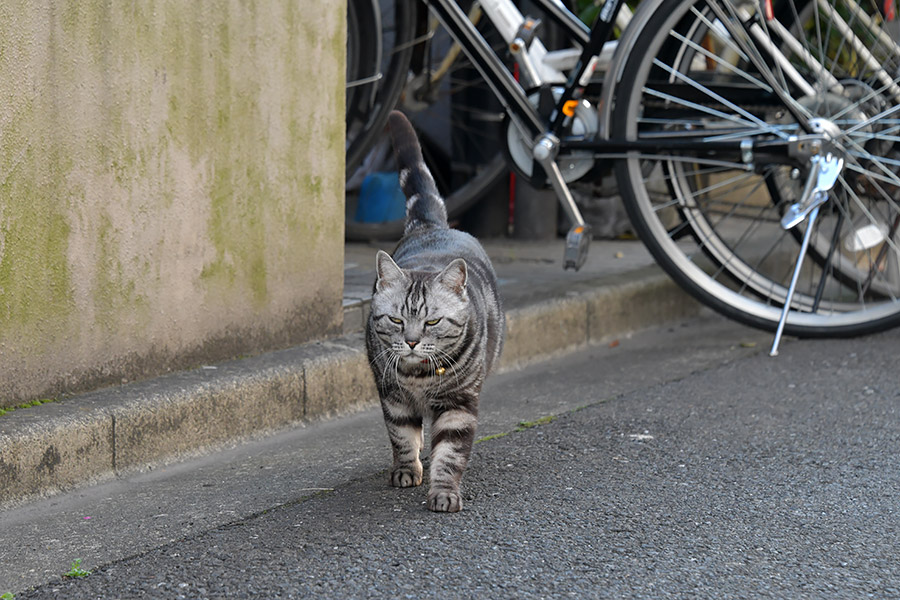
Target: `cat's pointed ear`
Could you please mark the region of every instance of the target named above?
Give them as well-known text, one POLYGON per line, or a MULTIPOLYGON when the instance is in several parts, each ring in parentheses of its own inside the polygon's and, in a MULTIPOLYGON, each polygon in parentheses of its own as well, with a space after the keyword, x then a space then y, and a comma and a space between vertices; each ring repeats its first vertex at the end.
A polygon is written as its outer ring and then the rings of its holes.
POLYGON ((376 272, 377 276, 376 285, 376 291, 381 291, 406 281, 406 276, 393 260, 388 253, 379 250, 376 257, 376 272))
POLYGON ((467 279, 467 263, 461 258, 457 258, 445 267, 438 277, 438 281, 453 292, 460 296, 464 296, 465 294, 467 279))

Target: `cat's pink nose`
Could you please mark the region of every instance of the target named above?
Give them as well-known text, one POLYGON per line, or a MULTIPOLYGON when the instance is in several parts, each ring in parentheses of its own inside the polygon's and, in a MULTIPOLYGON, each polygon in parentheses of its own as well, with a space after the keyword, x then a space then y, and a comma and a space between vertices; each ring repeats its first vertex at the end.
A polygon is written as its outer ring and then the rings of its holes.
POLYGON ((406 342, 411 349, 414 349, 415 347, 419 342, 414 340, 406 340, 406 342))

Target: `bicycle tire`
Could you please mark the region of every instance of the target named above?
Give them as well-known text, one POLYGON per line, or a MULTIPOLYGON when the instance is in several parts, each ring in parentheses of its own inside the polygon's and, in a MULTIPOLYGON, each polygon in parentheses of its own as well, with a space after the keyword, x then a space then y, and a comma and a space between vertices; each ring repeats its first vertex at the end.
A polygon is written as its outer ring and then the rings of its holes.
MULTIPOLYGON (((484 81, 476 73, 462 53, 454 61, 448 61, 446 75, 434 84, 428 77, 451 51, 452 41, 442 27, 425 31, 420 27, 413 36, 417 41, 413 53, 421 63, 412 67, 412 79, 404 72, 406 83, 396 106, 407 114, 419 136, 425 160, 435 179, 446 205, 449 220, 456 220, 482 198, 508 171, 499 143, 503 111, 484 81)), ((402 236, 405 223, 395 209, 393 216, 386 219, 359 218, 360 187, 367 172, 358 173, 348 182, 345 227, 345 239, 359 241, 392 240, 402 236)), ((378 143, 387 144, 387 136, 380 130, 372 133, 373 144, 368 147, 369 156, 363 159, 363 164, 374 163, 373 172, 396 173, 396 168, 389 157, 384 163, 378 153, 390 156, 378 143)), ((478 28, 490 41, 492 27, 483 19, 478 28)), ((503 43, 493 40, 499 52, 503 43)))
POLYGON ((355 143, 354 122, 364 119, 363 114, 367 112, 374 102, 378 86, 358 83, 376 75, 381 67, 381 37, 380 24, 374 27, 367 24, 380 21, 380 14, 376 11, 377 5, 374 0, 349 0, 347 7, 346 83, 345 105, 347 137, 347 149, 348 159, 351 152, 351 148, 355 143))
MULTIPOLYGON (((799 133, 788 106, 773 100, 776 95, 743 47, 722 23, 733 15, 734 5, 725 0, 661 0, 652 12, 639 10, 634 19, 642 29, 626 57, 615 93, 611 134, 614 139, 655 139, 661 146, 653 154, 633 152, 616 161, 616 172, 625 205, 635 230, 662 268, 691 295, 729 318, 766 330, 776 329, 798 251, 797 234, 782 230, 779 220, 805 178, 783 165, 757 163, 750 172, 741 156, 683 155, 665 148, 665 141, 696 134, 708 139, 772 139, 799 133), (738 82, 742 93, 734 95, 738 82)), ((833 13, 815 10, 812 24, 800 20, 807 2, 786 12, 781 4, 776 14, 789 16, 786 28, 816 38, 806 48, 816 48, 830 73, 847 71, 844 84, 825 86, 822 96, 800 95, 800 81, 787 76, 779 80, 802 114, 827 120, 835 127, 834 138, 852 168, 844 171, 812 231, 813 260, 806 261, 784 332, 805 337, 864 335, 900 325, 900 207, 885 189, 900 190, 899 163, 894 145, 896 122, 865 102, 884 100, 872 85, 871 76, 858 69, 856 78, 848 71, 856 59, 831 40, 837 27, 820 21, 834 18, 833 13), (856 242, 864 230, 876 241, 856 242), (846 91, 855 86, 866 91, 854 96, 846 91), (867 145, 880 147, 880 156, 866 150, 867 145)), ((802 57, 802 47, 787 53, 790 62, 804 80, 815 83, 827 73, 802 57)), ((885 45, 885 61, 900 62, 896 49, 885 45)), ((760 18, 767 36, 778 24, 760 18)), ((758 43, 748 35, 742 42, 751 46, 758 43)), ((784 51, 786 41, 775 41, 784 51)))
POLYGON ((347 15, 348 22, 347 51, 347 83, 345 112, 346 118, 346 140, 345 169, 349 176, 357 168, 376 139, 381 135, 390 112, 396 105, 405 84, 411 56, 419 3, 412 1, 348 0, 347 15))

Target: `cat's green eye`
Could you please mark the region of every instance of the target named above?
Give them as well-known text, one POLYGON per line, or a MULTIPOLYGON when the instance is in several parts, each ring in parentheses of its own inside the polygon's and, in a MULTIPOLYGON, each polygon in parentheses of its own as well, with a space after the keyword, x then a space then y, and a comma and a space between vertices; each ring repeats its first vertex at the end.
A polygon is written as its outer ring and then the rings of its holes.
POLYGON ((397 324, 402 324, 403 322, 403 320, 399 318, 393 317, 389 317, 389 320, 394 323, 397 324))
POLYGON ((425 322, 425 324, 429 326, 433 326, 437 324, 441 321, 441 318, 436 319, 430 320, 425 322))

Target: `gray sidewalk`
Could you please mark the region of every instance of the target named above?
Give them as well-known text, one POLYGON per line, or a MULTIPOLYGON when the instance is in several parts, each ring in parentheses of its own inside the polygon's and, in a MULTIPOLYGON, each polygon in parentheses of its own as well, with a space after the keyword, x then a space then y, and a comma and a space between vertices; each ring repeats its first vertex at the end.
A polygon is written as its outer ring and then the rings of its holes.
MULTIPOLYGON (((342 337, 106 389, 33 408, 14 411, 0 418, 0 507, 7 507, 129 473, 144 471, 294 425, 315 422, 373 405, 378 400, 363 350, 362 334, 374 272, 375 245, 347 244, 345 258, 345 329, 342 337)), ((700 305, 680 291, 658 268, 640 243, 632 241, 594 241, 586 267, 576 273, 561 270, 562 241, 542 242, 488 241, 484 243, 498 273, 507 314, 507 340, 500 368, 507 369, 698 313, 700 305)))

